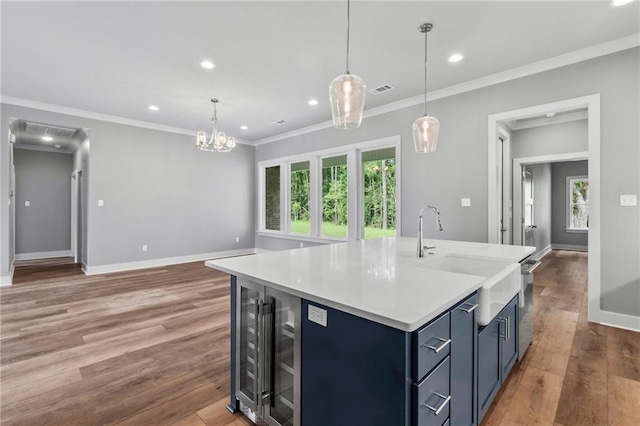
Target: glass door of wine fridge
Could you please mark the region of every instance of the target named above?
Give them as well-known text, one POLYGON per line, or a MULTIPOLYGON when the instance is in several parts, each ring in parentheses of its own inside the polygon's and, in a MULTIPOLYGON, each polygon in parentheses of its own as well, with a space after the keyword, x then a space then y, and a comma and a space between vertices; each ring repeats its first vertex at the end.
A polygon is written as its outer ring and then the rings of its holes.
POLYGON ((300 402, 299 394, 300 386, 300 343, 301 317, 300 319, 301 302, 299 298, 267 288, 266 297, 272 307, 271 324, 269 336, 271 351, 269 367, 270 372, 268 380, 270 392, 268 404, 265 405, 265 418, 270 425, 292 426, 300 424, 299 412, 300 402))
POLYGON ((236 350, 237 362, 236 382, 237 397, 243 404, 254 412, 258 410, 258 401, 261 383, 259 381, 259 367, 260 355, 259 348, 260 330, 260 309, 264 294, 264 286, 258 286, 251 282, 238 280, 237 293, 237 300, 238 304, 236 326, 236 338, 237 346, 236 350))
POLYGON ((297 297, 270 289, 252 282, 238 279, 237 283, 236 338, 236 397, 240 401, 242 411, 255 422, 263 421, 272 426, 300 426, 300 402, 301 316, 301 301, 297 297))

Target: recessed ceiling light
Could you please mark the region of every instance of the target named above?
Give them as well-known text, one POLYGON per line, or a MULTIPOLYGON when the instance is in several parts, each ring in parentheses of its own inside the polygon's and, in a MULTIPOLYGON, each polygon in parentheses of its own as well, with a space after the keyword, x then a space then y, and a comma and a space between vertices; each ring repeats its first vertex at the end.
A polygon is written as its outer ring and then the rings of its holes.
POLYGON ((45 141, 49 141, 48 142, 53 140, 54 139, 50 136, 44 136, 41 138, 45 141))
POLYGON ((239 127, 241 128, 240 129, 244 130, 248 130, 248 126, 244 125, 243 125, 239 127))
POLYGON ((551 113, 547 113, 546 116, 550 118, 551 117, 555 116, 557 114, 554 112, 549 112, 551 113))
POLYGON ((54 147, 58 149, 61 148, 61 145, 57 144, 55 144, 54 147))
POLYGON ((309 105, 314 106, 318 105, 318 100, 314 99, 310 99, 308 102, 309 105))
POLYGON ((155 105, 150 105, 148 108, 149 110, 154 111, 158 111, 159 109, 159 107, 155 105))
POLYGON ((452 63, 456 63, 462 60, 465 57, 461 54, 457 53, 456 54, 452 54, 448 59, 448 61, 452 63))
POLYGON ((614 6, 621 6, 629 3, 633 1, 634 0, 613 0, 611 4, 614 6))
POLYGON ((215 64, 213 62, 206 60, 205 60, 200 63, 200 64, 203 68, 207 69, 211 69, 215 68, 215 64))

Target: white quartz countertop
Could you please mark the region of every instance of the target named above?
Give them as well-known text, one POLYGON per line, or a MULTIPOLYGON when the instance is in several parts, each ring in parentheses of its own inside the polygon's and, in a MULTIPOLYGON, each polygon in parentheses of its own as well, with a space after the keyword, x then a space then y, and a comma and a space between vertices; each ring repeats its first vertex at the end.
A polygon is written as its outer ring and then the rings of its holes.
MULTIPOLYGON (((209 267, 292 294, 296 296, 406 331, 414 331, 439 315, 481 287, 486 278, 478 276, 428 269, 421 266, 429 255, 422 259, 416 257, 416 239, 399 237, 356 241, 283 251, 271 252, 256 255, 212 260, 205 262, 209 267)), ((536 248, 528 247, 429 239, 424 241, 424 245, 437 246, 433 251, 438 255, 452 254, 482 259, 518 262, 534 252, 536 248)))

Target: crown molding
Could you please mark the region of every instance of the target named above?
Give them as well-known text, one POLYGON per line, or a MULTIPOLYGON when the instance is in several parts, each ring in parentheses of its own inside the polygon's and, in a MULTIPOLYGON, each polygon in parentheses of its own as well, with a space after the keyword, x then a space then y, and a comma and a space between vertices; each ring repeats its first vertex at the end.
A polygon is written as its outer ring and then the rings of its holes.
MULTIPOLYGON (((456 95, 528 76, 566 66, 640 46, 640 32, 625 37, 592 46, 540 61, 459 84, 427 93, 427 100, 432 101, 456 95)), ((366 110, 362 118, 367 118, 410 107, 421 104, 425 98, 423 94, 412 97, 366 110)), ((257 146, 333 127, 332 120, 261 139, 255 141, 253 145, 257 146)))
MULTIPOLYGON (((101 121, 149 129, 195 137, 196 131, 177 127, 170 126, 117 116, 63 106, 14 97, 2 96, 0 99, 0 103, 10 105, 57 113, 101 121)), ((236 143, 240 144, 253 146, 253 142, 242 139, 236 138, 236 143)))

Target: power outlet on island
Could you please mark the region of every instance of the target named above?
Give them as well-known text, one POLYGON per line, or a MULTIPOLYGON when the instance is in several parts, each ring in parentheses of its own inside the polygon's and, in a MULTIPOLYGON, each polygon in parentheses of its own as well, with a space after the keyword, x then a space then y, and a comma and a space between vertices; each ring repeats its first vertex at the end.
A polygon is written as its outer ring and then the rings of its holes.
POLYGON ((327 311, 316 306, 308 305, 308 320, 323 326, 327 328, 327 311))

